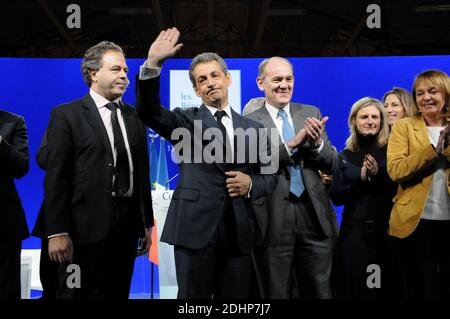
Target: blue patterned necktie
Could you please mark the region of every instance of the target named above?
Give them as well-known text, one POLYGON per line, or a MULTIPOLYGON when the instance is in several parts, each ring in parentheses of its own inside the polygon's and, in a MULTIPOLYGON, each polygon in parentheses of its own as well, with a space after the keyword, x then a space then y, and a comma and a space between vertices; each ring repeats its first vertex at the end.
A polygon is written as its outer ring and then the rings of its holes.
MULTIPOLYGON (((290 192, 298 197, 302 194, 305 188, 303 182, 300 170, 297 166, 291 165, 289 167, 290 177, 290 192)), ((295 135, 294 129, 289 122, 286 112, 283 110, 279 110, 278 115, 283 119, 282 128, 282 133, 285 144, 292 139, 295 135)))

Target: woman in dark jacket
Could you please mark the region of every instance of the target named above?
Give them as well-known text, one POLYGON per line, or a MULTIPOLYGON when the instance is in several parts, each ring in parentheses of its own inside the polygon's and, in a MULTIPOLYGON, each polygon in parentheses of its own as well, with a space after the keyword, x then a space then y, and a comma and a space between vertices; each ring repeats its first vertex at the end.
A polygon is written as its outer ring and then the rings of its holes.
POLYGON ((388 176, 386 166, 386 148, 389 130, 384 107, 380 101, 369 97, 358 100, 352 107, 348 121, 351 135, 346 142, 346 148, 339 153, 340 167, 333 177, 330 192, 331 199, 336 206, 344 205, 338 245, 336 269, 336 297, 348 299, 372 299, 384 295, 384 291, 380 287, 384 287, 385 279, 389 277, 384 271, 387 258, 387 237, 388 222, 392 205, 391 201, 396 191, 396 186, 388 176))

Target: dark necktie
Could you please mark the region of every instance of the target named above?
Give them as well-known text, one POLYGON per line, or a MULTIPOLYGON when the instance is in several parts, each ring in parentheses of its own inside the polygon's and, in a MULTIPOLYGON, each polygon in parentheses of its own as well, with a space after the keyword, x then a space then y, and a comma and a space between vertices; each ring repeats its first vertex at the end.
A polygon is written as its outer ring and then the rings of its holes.
POLYGON ((219 110, 215 112, 214 116, 216 117, 218 125, 222 133, 223 137, 223 139, 225 142, 223 145, 223 163, 229 163, 232 161, 231 158, 231 146, 230 141, 228 137, 226 129, 223 123, 222 122, 222 118, 228 114, 223 110, 219 110), (226 150, 229 149, 230 154, 226 154, 226 150), (226 159, 228 158, 229 160, 226 159))
POLYGON ((119 108, 118 104, 112 102, 105 105, 111 112, 111 121, 113 130, 114 142, 114 147, 116 151, 116 163, 114 169, 114 177, 113 190, 116 196, 124 196, 128 192, 130 185, 129 166, 128 155, 126 150, 125 143, 123 136, 122 131, 120 127, 117 115, 117 108, 119 108))

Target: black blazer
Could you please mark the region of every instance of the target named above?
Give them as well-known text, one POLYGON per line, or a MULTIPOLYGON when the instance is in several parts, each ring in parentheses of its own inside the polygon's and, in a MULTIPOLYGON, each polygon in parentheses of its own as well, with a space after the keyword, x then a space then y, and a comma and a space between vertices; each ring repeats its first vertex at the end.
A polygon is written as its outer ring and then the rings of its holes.
MULTIPOLYGON (((45 231, 45 219, 44 221, 45 215, 44 211, 45 209, 45 198, 41 204, 35 225, 32 231, 31 235, 41 238, 46 238, 45 231)), ((42 139, 38 152, 36 156, 36 161, 38 165, 41 169, 46 170, 47 160, 47 130, 46 130, 42 139)))
POLYGON ((28 228, 24 211, 14 182, 14 178, 20 178, 27 174, 29 167, 29 156, 27 131, 24 118, 4 111, 0 111, 0 134, 2 138, 0 145, 0 237, 12 243, 17 243, 29 236, 28 228))
MULTIPOLYGON (((251 164, 247 159, 244 163, 236 164, 231 168, 222 163, 207 163, 201 158, 199 163, 190 163, 180 162, 179 167, 179 182, 173 194, 161 239, 164 242, 193 249, 199 249, 207 245, 213 236, 223 215, 227 195, 225 170, 239 170, 251 176, 252 180, 251 198, 257 198, 269 194, 275 186, 276 180, 273 175, 260 175, 261 162, 251 164)), ((194 121, 201 120, 202 125, 200 129, 202 133, 209 128, 219 128, 218 124, 207 108, 203 104, 200 108, 176 109, 172 112, 161 106, 159 98, 159 77, 148 80, 137 80, 137 112, 143 122, 164 138, 175 144, 179 141, 171 138, 172 131, 177 128, 186 128, 190 133, 190 145, 199 145, 201 153, 210 141, 195 141, 194 136, 194 121)), ((232 205, 236 220, 238 245, 241 253, 249 253, 253 247, 254 234, 253 215, 249 199, 241 197, 232 200, 232 205)), ((242 116, 233 111, 232 116, 234 129, 241 128, 246 129, 251 127, 257 129, 263 127, 258 123, 242 116)), ((270 144, 265 144, 266 152, 270 144)), ((245 152, 248 152, 248 144, 245 152)), ((193 147, 192 153, 196 152, 193 147)))
MULTIPOLYGON (((96 242, 104 239, 111 227, 113 160, 112 152, 106 129, 92 97, 88 94, 83 98, 61 105, 52 110, 49 125, 47 129, 47 154, 38 154, 46 161, 45 192, 44 196, 45 208, 40 210, 45 214, 44 230, 45 236, 64 232, 68 232, 74 241, 80 244, 86 244, 96 242)), ((134 186, 133 197, 136 209, 136 235, 144 237, 144 228, 153 225, 153 213, 152 209, 149 176, 149 165, 146 128, 136 115, 135 109, 128 104, 124 104, 122 111, 133 160, 134 174, 134 186)))

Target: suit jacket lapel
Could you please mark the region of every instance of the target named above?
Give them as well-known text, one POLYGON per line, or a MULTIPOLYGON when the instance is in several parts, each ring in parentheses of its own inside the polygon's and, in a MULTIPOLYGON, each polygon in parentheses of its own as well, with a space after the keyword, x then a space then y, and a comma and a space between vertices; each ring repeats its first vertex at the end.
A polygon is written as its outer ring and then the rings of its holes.
POLYGON ((111 146, 107 132, 99 112, 95 103, 89 94, 84 97, 83 102, 85 111, 84 113, 86 118, 96 135, 100 140, 105 149, 111 158, 113 158, 111 146))
POLYGON ((275 132, 275 138, 278 138, 278 144, 280 147, 272 151, 278 151, 283 152, 279 154, 280 158, 290 158, 290 157, 287 151, 284 146, 282 148, 283 143, 281 137, 277 128, 269 112, 266 107, 266 106, 259 108, 256 112, 255 110, 255 115, 257 115, 257 121, 263 124, 265 128, 269 129, 268 130, 269 138, 273 139, 272 138, 272 136, 271 132, 275 132))
POLYGON ((207 128, 211 127, 219 129, 219 127, 216 121, 211 113, 205 105, 201 105, 198 112, 199 120, 202 120, 202 123, 203 129, 207 129, 207 128))
POLYGON ((304 128, 304 122, 306 118, 307 117, 302 116, 302 114, 301 110, 302 106, 298 104, 294 103, 291 103, 290 106, 290 111, 292 119, 294 125, 294 129, 295 133, 297 133, 302 129, 304 128))
POLYGON ((425 123, 423 116, 415 116, 413 117, 412 118, 412 122, 415 133, 417 139, 423 146, 431 144, 430 143, 430 142, 428 134, 428 130, 425 123))
MULTIPOLYGON (((214 117, 206 106, 202 104, 199 108, 199 110, 197 114, 197 118, 194 118, 194 120, 201 120, 202 130, 202 140, 206 129, 210 128, 214 128, 218 130, 220 130, 220 129, 217 122, 214 117)), ((226 165, 223 163, 215 163, 220 170, 224 172, 225 170, 226 165)), ((223 142, 221 138, 219 142, 223 142)), ((204 143, 203 147, 206 145, 204 143)), ((207 142, 203 141, 203 143, 207 142)))
POLYGON ((248 126, 243 117, 236 112, 231 108, 232 117, 233 127, 234 129, 241 128, 245 130, 249 127, 248 126))
POLYGON ((271 137, 270 131, 275 130, 272 132, 275 132, 280 144, 282 143, 282 141, 277 128, 275 124, 266 107, 262 107, 254 112, 257 117, 257 121, 263 124, 266 129, 267 127, 268 131, 269 137, 271 137))
POLYGON ((0 111, 0 127, 4 121, 5 115, 6 114, 0 111))
POLYGON ((132 107, 126 103, 122 103, 123 107, 121 109, 122 116, 124 120, 125 128, 129 146, 130 146, 130 151, 134 150, 133 149, 132 145, 134 145, 133 142, 138 140, 137 137, 136 128, 137 130, 137 124, 135 123, 135 119, 130 109, 132 107))

